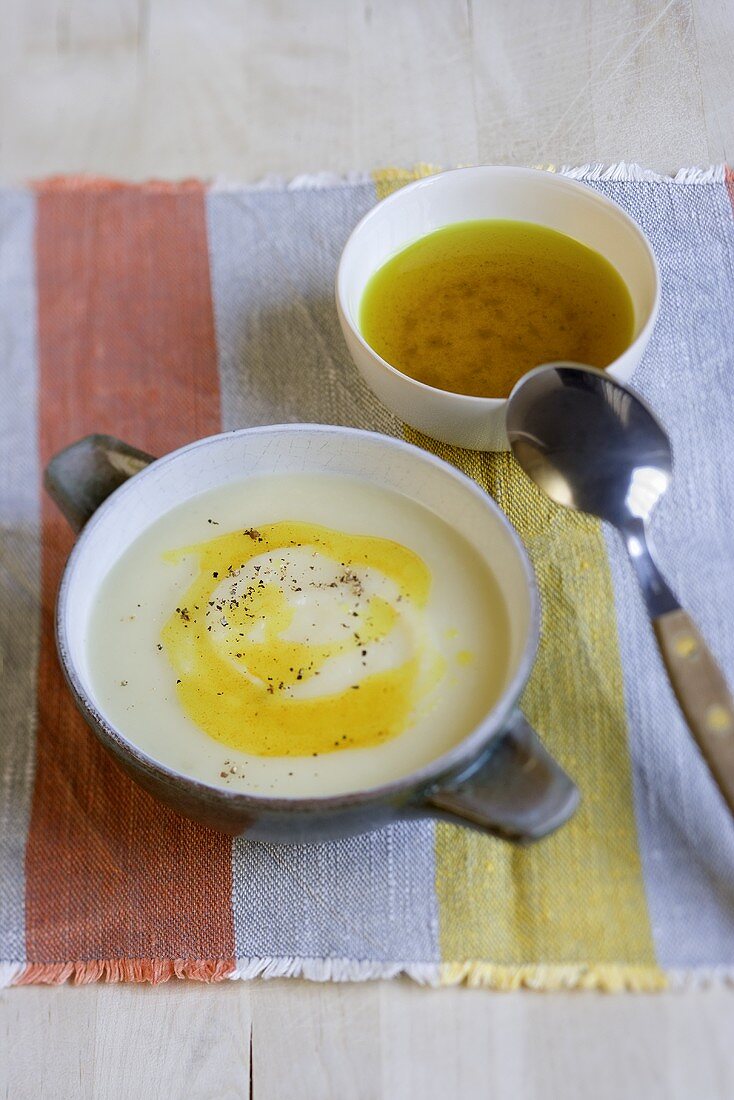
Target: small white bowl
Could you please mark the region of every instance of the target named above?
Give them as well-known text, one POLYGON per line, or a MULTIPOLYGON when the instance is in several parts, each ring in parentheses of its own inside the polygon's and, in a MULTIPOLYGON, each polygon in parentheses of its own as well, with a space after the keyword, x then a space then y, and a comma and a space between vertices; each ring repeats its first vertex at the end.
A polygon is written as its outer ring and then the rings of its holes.
POLYGON ((598 252, 614 265, 628 287, 634 307, 634 338, 627 350, 608 367, 610 375, 624 382, 629 379, 641 359, 653 327, 659 306, 659 278, 657 265, 649 243, 637 224, 615 203, 581 183, 543 170, 502 166, 483 166, 457 169, 418 180, 378 203, 355 227, 344 248, 337 273, 336 299, 339 318, 350 353, 366 382, 387 407, 412 427, 447 443, 478 450, 507 450, 508 446, 504 423, 506 399, 464 395, 434 388, 412 378, 390 365, 369 346, 359 330, 359 307, 366 284, 373 273, 403 247, 437 229, 459 221, 494 218, 534 222, 564 233, 598 252))

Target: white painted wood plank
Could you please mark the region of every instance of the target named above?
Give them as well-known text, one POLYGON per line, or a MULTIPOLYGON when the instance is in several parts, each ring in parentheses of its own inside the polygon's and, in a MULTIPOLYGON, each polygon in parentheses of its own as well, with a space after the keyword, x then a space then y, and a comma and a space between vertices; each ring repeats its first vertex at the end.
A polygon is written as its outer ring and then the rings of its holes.
POLYGON ((616 0, 610 3, 569 4, 566 0, 516 0, 511 4, 474 3, 473 28, 481 158, 488 162, 575 164, 596 161, 634 160, 664 171, 686 164, 706 163, 711 155, 706 141, 691 4, 686 0, 659 2, 616 0))
POLYGON ((725 990, 648 995, 494 993, 461 989, 428 990, 405 982, 332 985, 279 981, 200 986, 196 983, 172 983, 157 988, 100 986, 75 989, 20 989, 0 997, 0 1094, 16 1100, 137 1100, 142 1096, 171 1100, 249 1096, 249 1047, 253 1049, 252 1095, 258 1100, 298 1096, 300 1100, 443 1100, 447 1097, 538 1100, 617 1100, 639 1096, 649 1100, 729 1100, 734 1093, 734 992, 725 990))
MULTIPOLYGON (((81 1100, 86 1100, 91 1095, 84 1071, 92 1062, 95 1038, 96 1016, 96 998, 93 991, 84 990, 80 998, 71 998, 68 990, 39 988, 0 992, 0 1095, 8 1100, 41 1100, 56 1091, 60 1099, 73 1093, 81 1100)), ((120 1027, 124 1029, 124 1011, 120 1011, 120 1027)))
POLYGON ((328 147, 337 169, 346 168, 351 158, 351 101, 347 47, 347 12, 343 4, 329 0, 324 3, 232 3, 221 0, 203 5, 194 0, 156 0, 151 9, 149 45, 140 94, 145 109, 136 172, 144 174, 149 164, 171 175, 191 174, 239 176, 246 164, 249 179, 270 172, 292 174, 329 167, 322 157, 328 147))
POLYGON ((172 982, 163 987, 104 985, 54 988, 30 987, 0 993, 0 1095, 11 1100, 144 1100, 224 1100, 249 1096, 251 1014, 249 986, 224 983, 216 989, 187 982, 172 982))
POLYGON ((208 0, 155 0, 130 9, 131 0, 63 0, 8 0, 13 23, 22 32, 6 43, 0 170, 5 179, 62 171, 92 171, 129 177, 215 175, 252 179, 271 172, 291 175, 328 169, 341 172, 391 162, 411 163, 428 157, 442 164, 477 159, 476 124, 472 95, 469 29, 463 0, 394 4, 387 0, 345 3, 341 0, 208 0))
POLYGON ((224 174, 249 181, 271 171, 287 175, 327 169, 336 171, 426 160, 441 164, 483 161, 526 163, 634 159, 663 170, 720 159, 733 142, 734 118, 731 70, 734 12, 727 0, 613 0, 576 5, 566 0, 521 0, 500 4, 485 0, 267 0, 55 0, 6 0, 0 51, 0 171, 7 180, 58 171, 93 171, 132 177, 224 174))
POLYGON ((734 1059, 727 1049, 734 1022, 734 994, 727 991, 704 994, 617 997, 597 994, 489 994, 485 991, 459 989, 430 991, 407 987, 384 989, 381 1005, 381 1049, 384 1095, 414 1098, 434 1096, 490 1097, 494 1100, 589 1100, 615 1100, 640 1096, 648 1100, 722 1100, 730 1095, 734 1081, 734 1059))
MULTIPOLYGON (((301 1100, 368 1100, 382 1096, 382 1053, 380 1033, 380 1014, 382 983, 342 984, 323 985, 319 983, 273 981, 257 983, 253 988, 253 1098, 297 1097, 301 1100)), ((388 1091, 384 1097, 403 1098, 399 1091, 388 1091)))
POLYGON ((734 163, 734 4, 729 0, 696 0, 693 6, 697 53, 697 60, 701 90, 709 158, 713 162, 734 163))
POLYGON ((0 176, 13 182, 60 171, 112 172, 124 175, 137 144, 138 91, 137 26, 131 23, 130 0, 104 0, 89 28, 71 0, 5 0, 2 25, 11 27, 7 39, 1 33, 0 104, 0 176))
POLYGON ((465 0, 402 0, 364 0, 350 4, 349 64, 352 92, 351 126, 355 136, 350 167, 364 168, 425 162, 441 165, 476 163, 480 158, 474 81, 471 4, 465 0))

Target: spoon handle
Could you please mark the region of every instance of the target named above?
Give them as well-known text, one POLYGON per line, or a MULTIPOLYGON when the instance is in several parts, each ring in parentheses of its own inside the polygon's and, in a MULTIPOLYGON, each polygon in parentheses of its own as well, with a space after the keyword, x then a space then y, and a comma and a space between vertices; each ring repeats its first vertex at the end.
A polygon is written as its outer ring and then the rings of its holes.
POLYGON ((734 704, 723 675, 701 635, 687 612, 679 607, 652 619, 660 650, 674 691, 687 722, 730 809, 734 815, 734 704))

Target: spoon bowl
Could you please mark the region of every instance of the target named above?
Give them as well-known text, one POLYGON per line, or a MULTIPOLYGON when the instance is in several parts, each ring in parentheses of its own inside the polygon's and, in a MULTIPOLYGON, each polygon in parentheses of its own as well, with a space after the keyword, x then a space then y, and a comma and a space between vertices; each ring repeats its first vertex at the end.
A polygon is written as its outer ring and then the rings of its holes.
POLYGON ((667 433, 647 405, 622 384, 600 370, 568 364, 541 366, 525 375, 516 386, 509 400, 506 421, 509 440, 516 458, 535 482, 558 504, 598 516, 619 527, 628 522, 647 519, 668 485, 672 474, 672 452, 667 433))
POLYGON ((621 533, 641 587, 671 684, 688 724, 731 811, 734 816, 734 705, 726 681, 692 620, 683 609, 658 568, 649 541, 646 523, 672 476, 672 451, 667 433, 645 402, 630 388, 594 367, 559 362, 538 367, 522 378, 509 397, 505 422, 512 452, 525 471, 549 497, 561 505, 597 516, 615 526, 621 533))

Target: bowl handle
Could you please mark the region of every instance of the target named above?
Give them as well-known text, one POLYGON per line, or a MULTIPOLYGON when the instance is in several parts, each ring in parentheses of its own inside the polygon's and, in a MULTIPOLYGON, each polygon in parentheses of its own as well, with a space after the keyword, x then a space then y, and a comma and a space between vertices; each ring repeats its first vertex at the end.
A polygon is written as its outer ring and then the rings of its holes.
POLYGON ((546 751, 537 735, 520 712, 515 711, 499 741, 468 772, 429 791, 424 800, 433 815, 458 824, 467 825, 513 841, 526 842, 540 839, 566 822, 577 808, 580 798, 578 789, 566 773, 546 751))
POLYGON ((102 502, 118 487, 153 461, 154 457, 111 436, 100 434, 94 434, 85 437, 65 448, 52 457, 44 472, 44 485, 50 495, 75 531, 79 532, 102 502))

